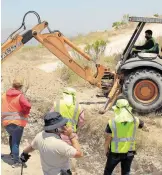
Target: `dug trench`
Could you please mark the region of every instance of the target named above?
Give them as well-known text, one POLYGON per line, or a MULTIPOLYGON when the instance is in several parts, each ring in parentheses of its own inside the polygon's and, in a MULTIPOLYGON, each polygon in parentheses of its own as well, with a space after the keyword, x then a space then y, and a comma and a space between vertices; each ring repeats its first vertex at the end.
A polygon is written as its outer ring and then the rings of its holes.
MULTIPOLYGON (((14 56, 13 56, 4 62, 2 68, 3 87, 2 92, 9 88, 15 75, 20 74, 28 79, 30 83, 26 92, 26 96, 30 99, 32 106, 29 123, 25 129, 21 143, 20 153, 26 145, 31 142, 35 135, 43 129, 43 117, 46 112, 49 111, 53 103, 62 88, 69 85, 65 79, 67 78, 66 73, 68 72, 64 72, 64 76, 60 76, 59 71, 51 72, 46 72, 35 67, 39 64, 49 63, 47 59, 45 62, 41 55, 43 55, 44 50, 42 48, 40 52, 32 51, 33 50, 20 52, 14 56)), ((104 132, 109 119, 113 117, 113 111, 106 112, 104 115, 100 115, 98 112, 102 105, 82 105, 85 111, 85 125, 78 131, 80 144, 84 153, 84 157, 80 159, 77 159, 76 166, 76 173, 79 175, 102 175, 106 161, 106 157, 104 154, 104 132)), ((147 126, 147 130, 139 130, 137 137, 137 154, 133 162, 132 167, 131 174, 138 175, 144 175, 148 174, 155 175, 162 174, 162 141, 161 137, 162 129, 162 120, 161 116, 154 116, 151 114, 147 116, 136 116, 143 120, 147 126)), ((81 101, 100 101, 95 96, 98 89, 84 82, 78 84, 74 83, 72 86, 76 88, 78 95, 78 99, 81 101)), ((39 153, 35 150, 27 163, 27 168, 24 168, 24 174, 27 175, 43 174, 41 168, 39 153)), ((13 169, 10 165, 11 159, 2 157, 1 160, 2 170, 2 174, 8 175, 11 174, 16 175, 20 174, 20 168, 13 169)), ((9 154, 8 139, 8 135, 2 126, 2 130, 1 134, 2 142, 1 148, 2 154, 9 154)), ((48 53, 49 62, 55 62, 57 58, 53 57, 48 53)), ((115 170, 116 175, 120 175, 120 166, 119 164, 115 170)))

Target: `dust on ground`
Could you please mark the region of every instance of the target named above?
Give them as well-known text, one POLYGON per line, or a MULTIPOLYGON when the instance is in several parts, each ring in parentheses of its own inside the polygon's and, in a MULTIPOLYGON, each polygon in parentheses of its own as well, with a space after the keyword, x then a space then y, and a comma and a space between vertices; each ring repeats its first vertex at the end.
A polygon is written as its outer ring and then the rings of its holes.
MULTIPOLYGON (((21 145, 21 150, 31 141, 38 132, 42 130, 43 124, 42 116, 52 107, 53 103, 62 88, 68 85, 65 81, 62 80, 57 71, 48 71, 48 66, 55 63, 58 64, 59 60, 44 48, 33 50, 24 50, 7 59, 2 65, 3 91, 9 87, 14 77, 19 74, 26 78, 26 85, 24 91, 32 103, 32 107, 30 121, 28 125, 25 129, 21 145), (42 67, 42 65, 49 65, 46 67, 42 67)), ((102 105, 83 105, 86 115, 86 125, 79 131, 80 141, 84 154, 84 158, 78 159, 77 163, 76 172, 80 175, 102 175, 106 160, 103 149, 104 137, 104 131, 109 118, 113 115, 111 111, 108 112, 103 115, 99 115, 98 112, 102 105)), ((139 132, 137 143, 138 154, 133 162, 132 169, 132 174, 136 175, 143 174, 159 175, 162 174, 162 142, 161 138, 162 128, 162 118, 150 116, 145 117, 139 116, 142 120, 143 119, 149 128, 149 132, 143 131, 139 132)), ((104 99, 98 99, 95 95, 99 89, 89 85, 87 86, 86 81, 84 85, 74 85, 78 92, 79 101, 104 101, 104 99)), ((28 167, 24 169, 24 174, 29 175, 42 174, 39 156, 38 152, 34 151, 30 159, 27 163, 28 167)), ((5 161, 1 160, 2 166, 2 174, 8 175, 11 174, 16 175, 20 174, 20 168, 13 169, 5 161)), ((2 154, 9 154, 9 149, 7 145, 8 141, 6 132, 2 128, 2 154)), ((119 175, 120 167, 119 165, 115 170, 115 174, 119 175)))

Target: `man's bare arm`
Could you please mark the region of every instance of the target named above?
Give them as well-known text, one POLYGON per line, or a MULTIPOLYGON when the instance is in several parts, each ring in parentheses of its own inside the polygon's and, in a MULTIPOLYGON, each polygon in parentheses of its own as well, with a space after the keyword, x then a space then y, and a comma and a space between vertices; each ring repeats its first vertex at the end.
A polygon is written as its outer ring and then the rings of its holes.
POLYGON ((77 151, 74 157, 77 158, 84 156, 83 155, 83 153, 82 153, 80 145, 77 139, 76 138, 76 134, 75 136, 72 132, 72 128, 70 127, 66 127, 65 125, 64 130, 65 128, 64 133, 64 134, 68 136, 71 141, 72 145, 77 151))
POLYGON ((34 151, 35 149, 31 147, 33 146, 29 145, 22 151, 25 153, 29 153, 34 151))
POLYGON ((83 151, 82 153, 80 145, 77 139, 76 138, 76 137, 72 138, 71 141, 72 145, 77 151, 74 157, 74 158, 78 158, 83 157, 83 151))
POLYGON ((105 155, 109 152, 109 146, 111 142, 111 138, 112 140, 111 134, 105 133, 105 144, 104 142, 105 155))

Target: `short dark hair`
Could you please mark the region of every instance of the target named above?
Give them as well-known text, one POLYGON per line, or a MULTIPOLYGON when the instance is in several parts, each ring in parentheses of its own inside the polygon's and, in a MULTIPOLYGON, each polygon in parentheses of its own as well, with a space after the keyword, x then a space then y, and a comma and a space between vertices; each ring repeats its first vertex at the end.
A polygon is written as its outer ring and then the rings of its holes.
POLYGON ((152 30, 147 30, 144 32, 148 34, 151 35, 153 34, 152 30))
POLYGON ((19 85, 13 84, 12 87, 16 89, 20 89, 24 86, 23 85, 19 85))

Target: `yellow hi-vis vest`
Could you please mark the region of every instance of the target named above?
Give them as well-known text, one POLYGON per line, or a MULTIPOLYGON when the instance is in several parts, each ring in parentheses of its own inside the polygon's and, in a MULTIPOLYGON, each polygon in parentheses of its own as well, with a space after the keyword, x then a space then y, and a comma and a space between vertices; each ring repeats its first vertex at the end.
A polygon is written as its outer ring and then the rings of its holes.
POLYGON ((135 118, 134 122, 120 123, 115 122, 115 120, 109 120, 109 125, 111 129, 112 133, 111 148, 111 152, 116 153, 127 153, 129 151, 135 151, 136 139, 136 130, 138 129, 139 123, 139 119, 137 118, 135 118))
POLYGON ((66 105, 66 103, 62 100, 57 100, 55 106, 54 104, 54 109, 55 111, 60 113, 63 117, 67 118, 70 121, 67 124, 67 126, 72 126, 73 131, 76 132, 77 132, 77 126, 79 118, 80 111, 80 107, 79 102, 78 104, 77 101, 75 105, 71 104, 70 106, 66 105))

